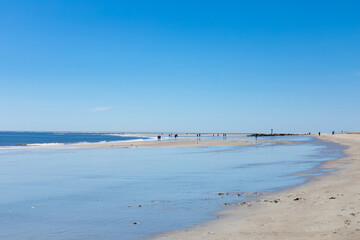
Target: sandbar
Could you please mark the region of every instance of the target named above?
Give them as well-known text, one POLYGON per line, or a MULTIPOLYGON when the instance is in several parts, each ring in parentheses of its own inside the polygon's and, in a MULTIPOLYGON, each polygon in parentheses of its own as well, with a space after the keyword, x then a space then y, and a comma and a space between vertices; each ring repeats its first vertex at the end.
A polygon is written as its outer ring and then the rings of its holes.
POLYGON ((259 144, 267 142, 275 142, 273 141, 251 141, 223 140, 202 140, 196 141, 192 140, 186 141, 176 140, 178 141, 140 141, 124 142, 126 141, 118 142, 103 142, 99 143, 69 144, 44 145, 30 146, 23 146, 1 147, 0 149, 75 149, 98 148, 178 148, 195 147, 214 146, 237 145, 252 145, 259 144))

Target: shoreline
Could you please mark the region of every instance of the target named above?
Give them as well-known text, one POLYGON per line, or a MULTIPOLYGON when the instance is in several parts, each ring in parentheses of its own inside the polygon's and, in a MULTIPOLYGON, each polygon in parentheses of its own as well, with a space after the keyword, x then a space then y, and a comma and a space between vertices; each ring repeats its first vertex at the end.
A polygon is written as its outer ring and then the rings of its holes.
POLYGON ((30 149, 88 149, 111 148, 179 148, 213 146, 224 146, 231 145, 235 146, 240 145, 254 145, 266 143, 288 143, 288 141, 280 141, 262 140, 260 141, 246 140, 197 140, 199 141, 192 140, 171 140, 159 141, 155 140, 149 141, 126 141, 108 142, 90 143, 68 144, 41 145, 35 146, 6 146, 0 147, 0 150, 14 150, 19 149, 23 150, 30 149))
MULTIPOLYGON (((201 137, 197 137, 196 134, 180 134, 177 139, 172 138, 168 140, 166 135, 164 139, 160 140, 155 140, 157 134, 141 134, 149 139, 142 140, 127 140, 103 142, 103 141, 95 142, 63 143, 47 143, 35 145, 31 144, 27 145, 0 146, 0 150, 11 150, 42 149, 88 149, 95 148, 93 149, 108 148, 186 148, 212 146, 227 146, 254 145, 266 143, 289 143, 294 142, 279 139, 273 140, 258 140, 253 137, 248 137, 249 140, 240 139, 228 140, 227 138, 219 139, 221 136, 216 136, 216 134, 202 134, 201 137), (212 137, 217 139, 208 139, 212 137)), ((249 134, 243 134, 231 133, 226 135, 228 137, 247 137, 249 134)), ((300 135, 309 136, 303 134, 290 134, 293 135, 300 135)), ((289 135, 287 134, 283 136, 289 135)))
POLYGON ((360 149, 356 149, 360 143, 360 134, 354 133, 350 134, 324 134, 317 137, 321 140, 337 143, 347 147, 343 152, 345 157, 327 161, 320 167, 324 169, 338 169, 323 176, 314 176, 306 183, 260 197, 243 205, 232 206, 215 213, 216 215, 221 217, 187 229, 168 232, 155 235, 147 239, 167 240, 174 239, 246 239, 318 239, 360 239, 360 208, 357 204, 360 200, 360 186, 356 185, 360 178, 360 149))

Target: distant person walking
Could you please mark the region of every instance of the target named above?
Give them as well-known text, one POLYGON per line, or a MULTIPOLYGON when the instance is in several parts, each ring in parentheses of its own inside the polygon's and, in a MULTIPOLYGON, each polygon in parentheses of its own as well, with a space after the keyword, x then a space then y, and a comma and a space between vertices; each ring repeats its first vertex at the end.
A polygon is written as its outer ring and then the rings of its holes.
POLYGON ((335 131, 332 131, 332 135, 334 135, 335 131))
POLYGON ((319 131, 318 133, 319 137, 321 134, 319 131))

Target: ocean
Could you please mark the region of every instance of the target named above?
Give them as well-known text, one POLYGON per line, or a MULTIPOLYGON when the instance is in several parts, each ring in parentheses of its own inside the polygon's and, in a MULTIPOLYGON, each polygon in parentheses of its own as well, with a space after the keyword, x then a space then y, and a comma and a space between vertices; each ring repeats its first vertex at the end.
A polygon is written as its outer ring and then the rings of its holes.
POLYGON ((232 204, 251 199, 262 193, 274 192, 306 182, 313 176, 321 175, 333 170, 320 168, 322 162, 342 157, 342 148, 338 145, 318 140, 313 137, 295 136, 286 138, 294 144, 275 144, 271 143, 249 146, 212 146, 197 148, 145 148, 87 149, 0 149, 0 239, 35 239, 39 240, 82 239, 114 239, 133 240, 148 237, 154 234, 177 229, 187 228, 217 217, 216 211, 228 207, 232 204))
POLYGON ((70 132, 26 132, 4 131, 0 131, 0 146, 25 146, 48 145, 65 144, 88 143, 102 142, 121 141, 142 140, 146 140, 151 139, 148 137, 134 134, 116 133, 92 133, 70 132))

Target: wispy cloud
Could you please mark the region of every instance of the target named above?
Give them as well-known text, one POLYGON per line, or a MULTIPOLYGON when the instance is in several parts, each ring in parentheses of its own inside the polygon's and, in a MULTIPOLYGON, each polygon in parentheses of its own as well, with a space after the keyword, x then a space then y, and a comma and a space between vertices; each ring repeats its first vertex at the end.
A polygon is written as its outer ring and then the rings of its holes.
POLYGON ((113 107, 107 106, 100 106, 102 107, 97 107, 90 109, 91 112, 95 112, 104 111, 111 109, 113 107))

